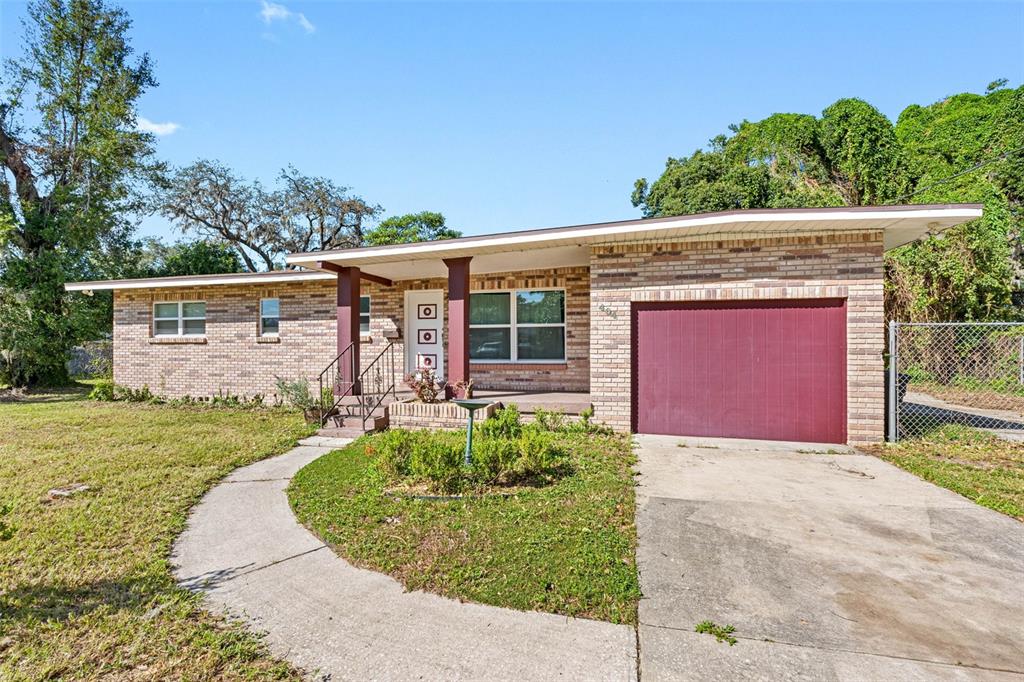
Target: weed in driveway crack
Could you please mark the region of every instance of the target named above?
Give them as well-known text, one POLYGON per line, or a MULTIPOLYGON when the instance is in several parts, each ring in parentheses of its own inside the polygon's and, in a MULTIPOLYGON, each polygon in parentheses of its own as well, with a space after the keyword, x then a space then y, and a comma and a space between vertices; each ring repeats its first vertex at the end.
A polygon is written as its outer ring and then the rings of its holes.
POLYGON ((697 624, 694 631, 698 633, 713 635, 719 642, 727 642, 731 647, 737 643, 737 639, 732 636, 736 629, 731 625, 720 626, 709 620, 705 620, 697 624))

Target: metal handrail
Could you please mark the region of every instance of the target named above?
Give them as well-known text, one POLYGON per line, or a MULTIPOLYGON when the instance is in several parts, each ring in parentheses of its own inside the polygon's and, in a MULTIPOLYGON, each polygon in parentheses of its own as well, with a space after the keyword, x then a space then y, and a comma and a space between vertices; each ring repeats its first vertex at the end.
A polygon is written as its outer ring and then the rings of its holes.
POLYGON ((318 378, 319 392, 317 398, 319 408, 320 426, 324 426, 346 396, 356 394, 354 390, 359 380, 345 381, 341 368, 347 364, 348 371, 348 377, 356 377, 356 368, 354 364, 353 342, 340 352, 334 359, 320 374, 318 378), (325 395, 332 396, 325 400, 325 395))
POLYGON ((397 394, 394 370, 395 366, 394 349, 394 343, 390 341, 366 367, 359 376, 358 383, 362 389, 359 402, 363 430, 366 431, 366 424, 375 410, 383 403, 389 393, 397 400, 397 394), (388 378, 383 378, 386 369, 388 378))

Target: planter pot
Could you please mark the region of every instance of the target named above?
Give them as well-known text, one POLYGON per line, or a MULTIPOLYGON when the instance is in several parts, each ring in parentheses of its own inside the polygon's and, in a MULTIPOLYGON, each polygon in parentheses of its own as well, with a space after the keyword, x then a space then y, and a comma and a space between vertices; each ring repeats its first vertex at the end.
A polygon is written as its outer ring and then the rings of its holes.
MULTIPOLYGON (((393 428, 422 429, 464 429, 468 418, 468 411, 454 403, 448 402, 427 403, 417 402, 413 400, 406 400, 390 404, 388 408, 389 425, 393 428)), ((474 420, 482 420, 493 416, 499 403, 492 403, 476 412, 474 420)))

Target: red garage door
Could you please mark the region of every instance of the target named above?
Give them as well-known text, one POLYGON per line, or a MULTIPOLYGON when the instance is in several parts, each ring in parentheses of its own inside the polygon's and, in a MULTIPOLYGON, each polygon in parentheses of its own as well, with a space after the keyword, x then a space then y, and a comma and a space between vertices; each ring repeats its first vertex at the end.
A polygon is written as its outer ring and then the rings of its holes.
POLYGON ((642 433, 843 443, 846 439, 846 314, 844 300, 821 300, 652 304, 635 304, 633 311, 634 429, 642 433))

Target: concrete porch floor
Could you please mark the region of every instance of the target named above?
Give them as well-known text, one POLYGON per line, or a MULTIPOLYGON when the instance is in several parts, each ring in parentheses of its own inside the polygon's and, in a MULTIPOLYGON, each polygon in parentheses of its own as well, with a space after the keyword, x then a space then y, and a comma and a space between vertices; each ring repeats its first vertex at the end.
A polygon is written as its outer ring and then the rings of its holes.
POLYGON ((481 390, 474 390, 474 399, 484 399, 501 402, 506 405, 511 404, 517 404, 521 412, 529 414, 535 412, 539 408, 550 411, 557 410, 568 415, 576 415, 591 406, 591 395, 587 392, 504 391, 500 390, 481 390))

